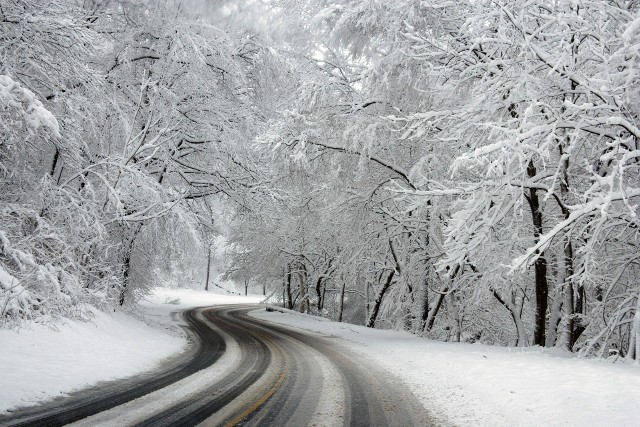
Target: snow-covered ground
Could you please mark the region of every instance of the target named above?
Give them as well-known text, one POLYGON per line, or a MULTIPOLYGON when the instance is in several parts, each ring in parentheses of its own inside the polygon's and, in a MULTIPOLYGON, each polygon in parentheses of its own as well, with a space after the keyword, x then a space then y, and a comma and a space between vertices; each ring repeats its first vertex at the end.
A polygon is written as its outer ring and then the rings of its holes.
MULTIPOLYGON (((266 312, 262 309, 251 313, 258 318, 315 332, 330 337, 337 343, 367 358, 400 377, 440 420, 464 426, 640 426, 640 367, 593 360, 580 360, 540 349, 512 349, 473 344, 437 343, 402 332, 375 330, 295 313, 266 312)), ((143 305, 146 322, 121 313, 110 314, 98 313, 91 322, 67 321, 58 325, 56 330, 35 324, 17 331, 0 331, 0 412, 19 405, 32 404, 105 380, 127 376, 151 369, 164 359, 183 350, 186 340, 172 312, 196 306, 258 302, 261 298, 224 295, 187 290, 158 289, 143 305)))
POLYGON ((260 301, 260 297, 249 297, 208 293, 182 289, 176 290, 159 288, 143 303, 144 321, 123 313, 106 314, 96 311, 95 316, 90 322, 68 320, 49 326, 30 324, 19 330, 0 330, 0 413, 17 406, 29 406, 102 381, 131 376, 154 368, 163 360, 183 350, 187 344, 186 337, 179 326, 179 319, 172 318, 171 313, 186 308, 218 304, 251 303, 260 301))
POLYGON ((352 351, 362 354, 402 379, 410 388, 439 419, 463 426, 640 426, 640 367, 595 360, 582 360, 537 348, 521 350, 474 344, 440 343, 420 338, 405 332, 375 330, 291 312, 283 313, 260 310, 250 313, 258 318, 315 332, 328 336, 352 351))

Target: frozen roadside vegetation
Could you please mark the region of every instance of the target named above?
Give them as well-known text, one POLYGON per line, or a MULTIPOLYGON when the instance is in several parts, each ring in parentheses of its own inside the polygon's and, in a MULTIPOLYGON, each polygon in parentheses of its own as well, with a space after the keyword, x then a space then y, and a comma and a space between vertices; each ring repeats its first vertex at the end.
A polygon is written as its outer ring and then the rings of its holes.
POLYGON ((418 337, 407 332, 380 330, 330 321, 326 319, 284 310, 284 312, 257 310, 250 313, 257 318, 318 333, 329 337, 350 350, 363 355, 399 377, 437 418, 451 422, 455 425, 494 426, 523 426, 558 425, 567 426, 627 426, 640 424, 640 371, 632 365, 623 363, 613 364, 604 360, 578 359, 569 353, 558 350, 535 347, 514 349, 478 344, 442 343, 418 337))
POLYGON ((183 350, 187 343, 184 333, 179 326, 181 321, 170 313, 197 306, 257 302, 259 298, 219 295, 182 289, 176 290, 158 288, 141 304, 144 320, 122 313, 107 314, 93 309, 94 318, 90 321, 71 319, 62 320, 50 326, 33 323, 25 323, 22 329, 0 330, 0 365, 3 371, 0 377, 0 414, 14 407, 33 405, 103 381, 123 378, 153 369, 163 360, 183 350))

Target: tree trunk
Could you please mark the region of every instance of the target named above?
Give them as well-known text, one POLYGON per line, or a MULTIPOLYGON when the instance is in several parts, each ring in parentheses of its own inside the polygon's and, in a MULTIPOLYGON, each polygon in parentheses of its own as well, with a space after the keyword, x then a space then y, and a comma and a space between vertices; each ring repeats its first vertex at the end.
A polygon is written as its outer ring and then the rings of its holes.
POLYGON ((435 319, 442 305, 445 296, 453 282, 460 270, 460 265, 457 265, 450 279, 446 279, 450 282, 442 286, 436 298, 436 301, 429 311, 427 317, 425 324, 424 332, 428 332, 432 329, 435 322, 435 319))
POLYGON ((322 308, 324 311, 324 309, 326 302, 326 283, 322 288, 321 298, 322 302, 322 308))
POLYGON ((298 271, 298 277, 300 284, 300 312, 309 314, 309 298, 307 282, 307 275, 306 268, 304 264, 300 263, 298 271))
POLYGON ((125 295, 129 277, 130 267, 131 254, 129 253, 125 254, 123 261, 123 282, 119 297, 119 305, 123 307, 125 300, 125 295))
POLYGON ((342 322, 343 318, 344 299, 345 295, 345 288, 346 286, 343 280, 341 286, 340 290, 339 305, 338 318, 338 322, 342 322))
MULTIPOLYGON (((548 298, 547 267, 547 263, 543 252, 537 252, 538 257, 534 263, 536 307, 535 312, 534 345, 545 346, 545 332, 548 298)), ((537 193, 537 189, 531 188, 527 197, 530 207, 532 215, 532 221, 534 228, 534 243, 538 243, 539 239, 543 232, 543 217, 540 205, 540 201, 537 193)), ((527 169, 528 177, 534 177, 537 172, 532 160, 530 160, 527 169)))
POLYGON ((291 274, 290 265, 287 265, 287 268, 285 278, 285 284, 286 304, 286 308, 291 309, 293 309, 293 304, 291 290, 291 280, 292 276, 291 274))
POLYGON ((372 328, 375 326, 375 322, 378 315, 381 304, 385 294, 389 288, 395 275, 396 271, 394 268, 389 274, 385 282, 380 289, 379 289, 373 302, 373 306, 370 313, 367 321, 366 326, 372 328))
POLYGON ((562 338, 562 345, 564 350, 571 351, 573 346, 574 340, 574 293, 573 280, 572 251, 570 242, 564 244, 564 264, 565 270, 563 298, 563 308, 565 313, 563 325, 562 338))
POLYGON ((317 279, 315 288, 317 299, 317 308, 319 313, 324 309, 325 301, 324 299, 326 286, 326 281, 331 271, 331 261, 329 261, 323 273, 317 279))
POLYGON ((630 338, 629 343, 629 348, 627 356, 627 360, 635 360, 634 364, 640 365, 640 291, 637 296, 635 312, 633 320, 630 338))
MULTIPOLYGON (((577 331, 575 321, 576 306, 574 298, 574 257, 571 238, 568 232, 564 237, 564 257, 565 279, 564 307, 567 317, 564 322, 563 341, 563 347, 571 352, 577 339, 584 329, 577 331)), ((560 191, 563 204, 561 207, 565 220, 569 218, 570 214, 569 210, 565 206, 569 200, 569 156, 566 149, 570 142, 569 137, 565 137, 559 145, 559 152, 561 156, 561 170, 560 191)), ((571 93, 565 96, 565 101, 568 96, 571 102, 576 102, 579 96, 576 92, 578 86, 575 81, 571 80, 569 82, 571 93)), ((575 66, 578 46, 576 42, 576 33, 571 36, 572 54, 575 66)), ((582 304, 582 300, 579 296, 580 301, 577 302, 581 311, 582 304)), ((583 294, 583 289, 578 293, 583 294)))
POLYGON ((528 345, 528 339, 526 334, 526 330, 523 323, 521 318, 518 312, 518 307, 514 305, 512 301, 502 297, 496 290, 492 289, 492 293, 501 305, 506 308, 511 316, 515 326, 518 337, 516 344, 519 347, 523 347, 528 345))
POLYGON ((132 235, 126 248, 123 257, 123 282, 119 298, 119 305, 123 307, 125 300, 125 295, 128 284, 130 272, 131 260, 132 255, 132 251, 136 238, 142 227, 142 223, 136 223, 133 230, 132 235))
POLYGON ((452 290, 451 297, 449 300, 454 319, 455 323, 454 337, 453 342, 461 342, 462 322, 462 316, 459 309, 456 292, 452 290))
POLYGON ((427 318, 425 327, 424 332, 428 332, 432 329, 435 322, 435 319, 443 303, 446 292, 448 292, 448 286, 444 286, 439 292, 434 305, 429 311, 427 318))
POLYGON ((370 290, 370 284, 368 280, 365 283, 365 319, 368 319, 369 315, 369 310, 370 290))
POLYGON ((421 322, 421 329, 424 330, 426 325, 427 320, 429 315, 429 303, 428 280, 428 271, 425 276, 422 288, 423 288, 421 304, 420 310, 421 316, 420 320, 421 322))
POLYGON ((372 328, 375 326, 375 322, 378 315, 381 304, 385 294, 390 287, 396 273, 401 276, 402 272, 401 265, 397 255, 393 241, 390 238, 388 241, 390 252, 393 258, 395 264, 394 268, 389 275, 385 283, 379 290, 376 295, 372 309, 367 320, 366 326, 372 328))
POLYGON ((208 250, 208 254, 207 261, 208 259, 207 266, 206 280, 205 287, 204 291, 208 291, 209 287, 210 274, 211 260, 211 247, 209 246, 208 250))
POLYGON ((319 276, 316 282, 315 289, 317 301, 317 308, 319 314, 322 311, 324 303, 323 301, 322 282, 322 276, 319 276))
POLYGON ((563 302, 563 287, 564 286, 560 285, 555 287, 553 304, 550 313, 549 323, 548 328, 548 332, 546 336, 545 343, 545 347, 551 347, 555 346, 557 337, 557 331, 561 318, 561 313, 563 302))

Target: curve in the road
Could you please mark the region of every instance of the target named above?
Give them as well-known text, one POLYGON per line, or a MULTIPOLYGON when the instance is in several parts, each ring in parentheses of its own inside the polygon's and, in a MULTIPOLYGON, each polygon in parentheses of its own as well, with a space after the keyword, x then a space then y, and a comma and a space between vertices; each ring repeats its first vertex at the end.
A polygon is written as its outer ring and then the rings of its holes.
POLYGON ((212 384, 204 390, 185 401, 176 402, 157 414, 136 424, 137 427, 168 426, 183 426, 196 425, 208 418, 212 414, 218 412, 239 396, 260 378, 271 364, 271 352, 268 347, 268 340, 241 326, 225 321, 217 309, 209 309, 203 313, 208 319, 221 327, 238 341, 241 351, 242 358, 237 369, 231 372, 223 379, 212 384))
POLYGON ((238 306, 211 308, 205 313, 206 317, 238 342, 242 359, 239 368, 209 386, 194 398, 168 406, 163 412, 136 425, 140 426, 189 426, 199 424, 233 426, 239 425, 278 426, 312 425, 319 401, 327 386, 320 367, 314 364, 319 355, 327 359, 338 374, 340 385, 343 389, 344 402, 341 402, 341 416, 319 420, 323 425, 378 426, 392 425, 396 426, 427 425, 432 424, 429 416, 419 402, 398 381, 325 337, 296 331, 249 317, 246 313, 256 307, 238 306))
POLYGON ((112 408, 160 389, 192 374, 215 363, 225 351, 225 340, 205 322, 198 318, 198 312, 203 309, 192 309, 183 312, 183 316, 189 326, 189 330, 195 345, 186 353, 168 363, 166 368, 160 372, 155 371, 152 376, 148 375, 138 376, 122 381, 112 382, 71 394, 69 397, 58 399, 44 405, 16 410, 7 416, 0 416, 0 426, 12 427, 33 426, 62 426, 112 408))
POLYGON ((297 425, 349 425, 353 426, 384 425, 433 425, 422 405, 398 381, 322 335, 306 333, 252 318, 246 314, 256 306, 215 307, 188 311, 183 314, 201 344, 186 361, 183 356, 181 363, 153 378, 134 380, 132 389, 96 387, 87 397, 64 400, 61 405, 22 411, 11 418, 0 419, 0 425, 63 425, 112 408, 109 412, 81 421, 91 424, 93 419, 109 420, 111 411, 127 412, 130 404, 119 406, 141 396, 134 404, 144 408, 151 401, 158 410, 142 412, 128 420, 125 424, 138 426, 247 425, 272 426, 297 425), (212 375, 213 363, 221 357, 227 347, 234 348, 219 362, 234 360, 233 366, 212 375), (180 389, 187 391, 174 399, 175 393, 162 394, 182 379, 180 389), (186 377, 210 366, 193 377, 186 377))
MULTIPOLYGON (((319 394, 325 392, 326 384, 321 387, 313 387, 317 384, 321 384, 323 379, 318 377, 318 368, 309 364, 314 353, 326 357, 334 369, 338 371, 344 391, 344 401, 342 411, 342 424, 352 426, 396 426, 433 425, 433 420, 417 399, 395 378, 342 347, 334 344, 328 338, 315 334, 311 334, 266 322, 247 316, 248 309, 228 311, 237 324, 243 324, 248 329, 261 332, 284 347, 286 356, 290 359, 290 386, 282 389, 261 407, 242 421, 244 425, 298 425, 309 424, 316 407, 319 394)), ((335 419, 329 424, 326 419, 323 425, 334 425, 335 419)))

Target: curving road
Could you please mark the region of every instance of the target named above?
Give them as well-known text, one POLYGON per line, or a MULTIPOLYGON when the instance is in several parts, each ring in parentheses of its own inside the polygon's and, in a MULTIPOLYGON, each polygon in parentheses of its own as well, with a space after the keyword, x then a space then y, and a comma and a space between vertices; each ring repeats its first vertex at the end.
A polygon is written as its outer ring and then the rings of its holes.
POLYGON ((197 343, 189 351, 166 363, 160 371, 126 380, 97 386, 44 406, 16 411, 9 417, 0 417, 0 426, 44 425, 49 426, 71 424, 81 426, 111 425, 116 426, 188 426, 192 425, 335 426, 343 425, 364 426, 404 426, 433 424, 426 410, 398 381, 332 341, 331 337, 285 328, 250 317, 246 314, 257 307, 244 305, 193 309, 183 313, 189 332, 197 343))

